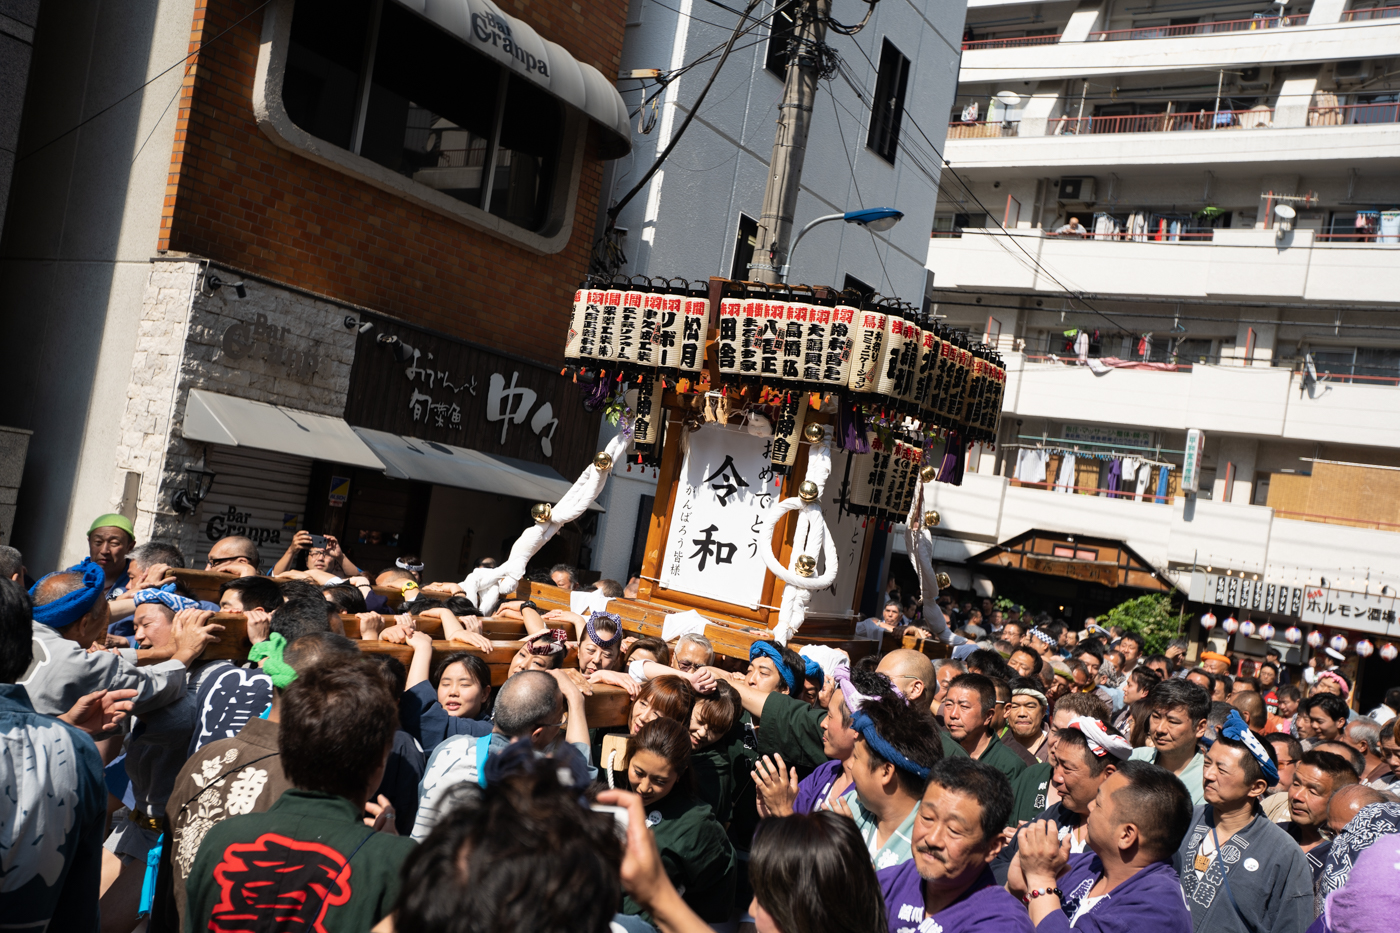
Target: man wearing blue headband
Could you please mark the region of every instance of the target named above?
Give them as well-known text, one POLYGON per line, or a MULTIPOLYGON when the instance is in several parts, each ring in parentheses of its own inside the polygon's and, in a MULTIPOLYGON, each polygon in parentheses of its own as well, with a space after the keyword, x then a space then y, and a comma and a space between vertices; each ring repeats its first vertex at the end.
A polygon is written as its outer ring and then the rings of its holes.
POLYGON ((1206 755, 1203 771, 1204 803, 1194 809, 1192 824, 1177 853, 1176 862, 1195 930, 1213 933, 1258 933, 1262 931, 1303 931, 1314 920, 1312 879, 1306 856, 1281 827, 1269 821, 1258 803, 1278 777, 1274 747, 1252 734, 1238 712, 1232 710, 1206 755))
POLYGON ((854 804, 845 796, 828 803, 832 810, 852 816, 866 844, 876 871, 898 865, 912 858, 913 822, 932 769, 944 756, 932 717, 924 714, 897 696, 868 699, 852 716, 851 725, 858 734, 852 755, 846 764, 857 792, 854 804))
POLYGON ((33 622, 34 660, 21 679, 37 712, 56 716, 68 711, 81 696, 101 690, 137 689, 132 709, 137 716, 164 706, 183 695, 187 668, 214 637, 213 630, 192 630, 173 644, 167 660, 137 666, 135 650, 87 652, 90 645, 105 636, 110 617, 107 602, 103 597, 105 581, 102 567, 89 559, 70 569, 45 576, 29 591, 34 603, 33 622))

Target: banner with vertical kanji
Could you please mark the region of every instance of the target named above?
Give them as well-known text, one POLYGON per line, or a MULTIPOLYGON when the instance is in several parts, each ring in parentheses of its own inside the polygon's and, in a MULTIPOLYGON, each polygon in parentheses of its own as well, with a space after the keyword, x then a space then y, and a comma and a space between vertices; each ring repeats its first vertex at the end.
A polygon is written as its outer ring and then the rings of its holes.
POLYGON ((761 601, 766 569, 758 550, 761 515, 777 501, 778 483, 770 463, 772 438, 757 437, 738 429, 709 424, 688 436, 689 447, 682 468, 660 575, 663 587, 754 609, 761 601))

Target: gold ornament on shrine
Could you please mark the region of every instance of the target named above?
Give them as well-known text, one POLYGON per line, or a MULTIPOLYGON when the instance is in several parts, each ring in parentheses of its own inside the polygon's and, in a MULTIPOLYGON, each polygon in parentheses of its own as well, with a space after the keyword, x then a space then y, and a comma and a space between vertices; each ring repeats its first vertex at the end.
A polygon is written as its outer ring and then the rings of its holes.
POLYGON ((820 495, 819 487, 813 481, 805 480, 799 485, 798 494, 801 501, 810 503, 816 501, 820 495))
POLYGON ((920 481, 925 484, 933 482, 937 478, 938 472, 937 468, 930 464, 922 466, 919 472, 920 481))
POLYGON ((821 441, 824 435, 824 430, 822 425, 814 422, 810 422, 804 427, 803 435, 806 440, 812 443, 817 443, 821 441))
POLYGON ((552 506, 546 503, 538 503, 531 507, 531 515, 533 520, 538 524, 547 524, 551 522, 552 518, 552 506))
POLYGON ((925 512, 923 517, 924 527, 929 528, 939 526, 941 519, 940 513, 936 510, 930 510, 925 512))
POLYGON ((936 574, 936 584, 940 590, 951 588, 952 584, 951 577, 945 572, 940 572, 936 574))
POLYGON ((811 577, 815 575, 816 571, 816 559, 809 555, 804 554, 798 556, 795 563, 795 570, 800 576, 807 577, 811 577))
POLYGON ((599 451, 593 459, 593 466, 600 472, 607 472, 613 467, 613 459, 611 455, 605 451, 599 451))

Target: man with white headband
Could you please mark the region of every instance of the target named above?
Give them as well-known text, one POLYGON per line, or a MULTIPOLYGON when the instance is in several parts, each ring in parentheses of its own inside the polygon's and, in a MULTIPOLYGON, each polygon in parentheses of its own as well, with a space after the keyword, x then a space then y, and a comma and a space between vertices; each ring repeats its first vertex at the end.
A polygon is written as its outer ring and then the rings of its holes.
MULTIPOLYGON (((1056 718, 1061 724, 1055 729, 1056 737, 1050 753, 1050 783, 1058 799, 1030 819, 1030 823, 1045 820, 1054 822, 1060 840, 1069 838, 1070 854, 1084 852, 1087 845, 1086 817, 1099 788, 1131 754, 1131 745, 1095 716, 1078 714, 1068 709, 1056 709, 1056 718)), ((1019 833, 992 864, 993 873, 1004 883, 1018 847, 1019 833)), ((1026 818, 1013 812, 1013 817, 1026 818)), ((1016 802, 1024 807, 1023 799, 1016 802)))
POLYGON ((1305 854, 1280 826, 1269 821, 1259 803, 1270 785, 1278 780, 1276 757, 1272 744, 1261 742, 1250 730, 1238 712, 1232 710, 1205 756, 1203 779, 1205 802, 1194 810, 1192 824, 1178 851, 1176 861, 1195 930, 1213 933, 1247 933, 1306 930, 1314 919, 1312 877, 1305 854))

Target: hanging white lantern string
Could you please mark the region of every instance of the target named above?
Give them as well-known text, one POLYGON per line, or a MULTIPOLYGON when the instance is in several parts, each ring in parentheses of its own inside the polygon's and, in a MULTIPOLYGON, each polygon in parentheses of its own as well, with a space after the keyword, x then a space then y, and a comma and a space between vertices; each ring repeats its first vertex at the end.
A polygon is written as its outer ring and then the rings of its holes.
POLYGON ((773 630, 773 639, 785 646, 802 626, 812 592, 832 586, 838 571, 837 549, 821 510, 821 499, 831 471, 831 427, 813 424, 804 428, 804 437, 811 442, 806 477, 799 487, 799 496, 787 498, 777 503, 763 515, 758 537, 760 553, 768 570, 786 584, 779 609, 778 625, 773 630), (772 539, 777 523, 787 511, 797 510, 790 564, 785 568, 773 554, 772 539), (825 569, 819 576, 816 572, 818 552, 824 557, 825 569))
POLYGON ((601 493, 614 466, 622 462, 632 437, 631 415, 623 415, 620 432, 609 441, 604 451, 597 454, 562 498, 554 505, 537 505, 532 511, 537 522, 524 531, 514 544, 506 561, 497 568, 476 568, 460 583, 468 598, 472 600, 484 615, 489 616, 504 597, 514 592, 526 572, 528 563, 543 546, 566 524, 583 515, 601 493))
POLYGON ((968 640, 953 633, 937 601, 940 593, 939 582, 932 565, 933 539, 927 526, 937 521, 936 512, 925 515, 924 506, 926 492, 936 478, 938 470, 929 463, 920 467, 919 478, 906 521, 906 546, 918 578, 923 602, 923 625, 945 644, 954 645, 966 644, 968 640))

